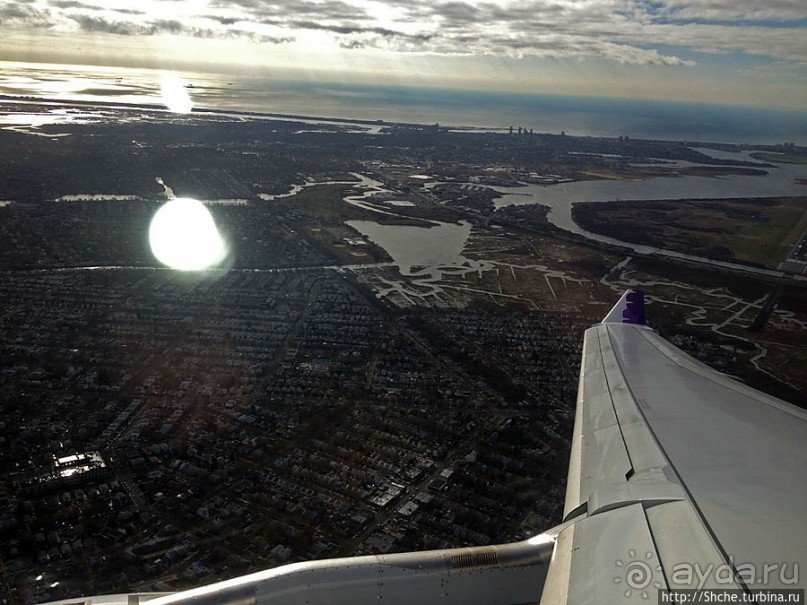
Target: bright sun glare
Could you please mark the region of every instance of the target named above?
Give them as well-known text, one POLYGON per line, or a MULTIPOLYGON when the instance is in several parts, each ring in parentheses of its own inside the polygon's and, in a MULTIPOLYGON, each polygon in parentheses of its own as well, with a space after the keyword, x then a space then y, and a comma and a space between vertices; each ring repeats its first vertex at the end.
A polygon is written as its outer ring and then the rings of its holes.
POLYGON ((158 210, 150 224, 149 237, 152 252, 159 261, 175 269, 189 271, 203 270, 219 263, 225 258, 226 247, 222 238, 208 209, 199 201, 187 198, 178 198, 169 201, 158 210))
POLYGON ((178 113, 190 113, 193 107, 193 103, 183 82, 179 77, 172 73, 163 73, 161 83, 161 94, 163 102, 171 112, 178 113))

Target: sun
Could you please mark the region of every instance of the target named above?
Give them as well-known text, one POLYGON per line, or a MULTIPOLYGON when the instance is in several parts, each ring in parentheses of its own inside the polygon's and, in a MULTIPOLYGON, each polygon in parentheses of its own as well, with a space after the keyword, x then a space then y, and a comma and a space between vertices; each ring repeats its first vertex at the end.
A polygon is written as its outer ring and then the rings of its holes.
POLYGON ((188 198, 177 198, 167 202, 157 212, 152 220, 149 231, 149 240, 153 254, 159 261, 172 268, 185 271, 197 271, 209 268, 218 264, 226 257, 227 248, 208 209, 199 201, 188 198))

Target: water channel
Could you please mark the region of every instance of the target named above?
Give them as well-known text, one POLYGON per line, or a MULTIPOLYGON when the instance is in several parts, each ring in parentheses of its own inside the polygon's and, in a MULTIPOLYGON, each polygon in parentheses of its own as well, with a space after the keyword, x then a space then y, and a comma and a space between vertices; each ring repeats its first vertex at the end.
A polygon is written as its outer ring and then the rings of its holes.
MULTIPOLYGON (((807 186, 800 184, 797 179, 807 179, 807 165, 775 164, 766 176, 730 175, 715 177, 688 176, 658 177, 645 180, 614 180, 580 181, 550 185, 525 184, 519 187, 490 187, 503 195, 494 202, 497 209, 510 205, 541 204, 549 207, 548 220, 555 226, 590 239, 621 246, 642 254, 654 254, 773 276, 780 275, 778 271, 753 268, 735 263, 714 260, 622 241, 587 231, 573 221, 571 211, 574 202, 602 202, 624 200, 641 200, 651 203, 655 200, 684 199, 716 199, 807 195, 807 186)), ((471 226, 439 223, 430 228, 380 225, 371 221, 351 221, 347 223, 388 251, 405 275, 415 267, 463 266, 471 268, 473 262, 461 255, 463 245, 471 226)), ((384 190, 382 184, 357 174, 363 181, 356 185, 366 191, 360 196, 347 196, 346 201, 369 210, 395 215, 392 210, 381 210, 365 202, 364 198, 384 190)), ((748 152, 734 153, 700 148, 703 153, 722 158, 755 161, 748 152)), ((435 186, 435 182, 426 182, 423 187, 435 186)))

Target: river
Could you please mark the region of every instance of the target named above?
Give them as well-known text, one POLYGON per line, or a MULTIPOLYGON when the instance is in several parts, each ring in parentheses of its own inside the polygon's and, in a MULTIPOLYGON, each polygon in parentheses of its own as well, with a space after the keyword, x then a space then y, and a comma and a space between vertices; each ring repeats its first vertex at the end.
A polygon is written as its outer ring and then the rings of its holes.
MULTIPOLYGON (((807 165, 776 164, 766 176, 731 175, 716 177, 682 176, 674 177, 660 177, 639 181, 614 180, 610 181, 579 181, 554 185, 536 185, 528 184, 521 187, 491 187, 504 195, 494 202, 497 209, 510 205, 539 204, 549 206, 548 221, 557 227, 593 240, 628 248, 640 254, 655 254, 717 266, 747 271, 763 275, 778 276, 780 272, 771 270, 751 268, 745 265, 700 257, 619 240, 585 230, 574 222, 572 215, 572 205, 577 202, 601 202, 625 200, 639 200, 651 203, 655 200, 678 199, 713 199, 767 197, 807 195, 807 186, 798 183, 796 179, 807 179, 807 165)), ((707 149, 697 150, 717 158, 756 161, 746 152, 734 153, 707 149)))
MULTIPOLYGON (((550 185, 525 184, 519 187, 490 187, 503 195, 494 202, 497 209, 512 205, 539 204, 549 206, 548 220, 555 226, 590 239, 627 248, 641 254, 655 254, 769 276, 782 275, 777 271, 750 267, 746 265, 709 259, 622 241, 584 230, 573 221, 571 211, 574 202, 603 202, 621 200, 643 200, 648 201, 670 199, 739 198, 807 195, 807 187, 798 183, 796 179, 807 179, 807 165, 776 164, 766 176, 731 175, 716 177, 683 176, 675 177, 658 177, 640 181, 614 180, 579 181, 550 185)), ((430 221, 431 227, 383 225, 374 221, 346 221, 349 225, 386 250, 403 274, 437 280, 446 272, 485 271, 488 263, 469 260, 462 253, 472 226, 465 221, 459 224, 430 221)), ((277 195, 261 194, 261 198, 268 201, 292 195, 304 187, 320 184, 350 184, 361 193, 346 195, 345 202, 381 215, 400 216, 393 206, 382 209, 366 200, 373 195, 388 191, 383 184, 362 174, 354 173, 355 181, 310 182, 294 186, 289 193, 277 195)), ((718 158, 754 161, 749 152, 735 153, 699 148, 702 153, 718 158)), ((435 182, 424 182, 424 188, 435 186, 435 182)))
MULTIPOLYGON (((519 187, 490 187, 503 195, 494 203, 497 209, 512 205, 539 204, 549 206, 548 220, 557 227, 600 242, 625 247, 641 254, 655 254, 769 276, 779 276, 780 271, 752 268, 741 264, 715 260, 618 240, 585 230, 573 221, 571 211, 574 202, 603 202, 621 200, 643 200, 648 201, 669 199, 736 198, 807 195, 807 188, 795 179, 807 179, 807 165, 776 164, 765 176, 732 175, 716 177, 683 176, 673 177, 658 177, 640 181, 615 180, 580 181, 550 185, 527 184, 519 187)), ((350 221, 349 224, 387 251, 405 274, 410 274, 415 267, 419 273, 428 268, 433 275, 443 268, 451 266, 480 270, 474 263, 461 254, 471 226, 439 223, 430 228, 381 225, 371 221, 350 221)), ((366 191, 360 196, 348 196, 345 201, 384 214, 396 214, 390 210, 380 210, 364 202, 365 197, 384 190, 382 184, 362 176, 359 186, 366 191)), ((702 153, 721 158, 753 161, 748 152, 734 153, 699 148, 702 153)), ((424 183, 429 188, 437 183, 424 183)))
MULTIPOLYGON (((542 204, 550 207, 548 220, 557 227, 595 239, 599 238, 579 227, 572 219, 571 208, 574 202, 600 202, 626 200, 643 200, 729 198, 765 197, 807 195, 807 187, 798 183, 795 179, 807 179, 807 165, 776 164, 766 176, 731 175, 716 177, 684 176, 670 177, 657 177, 641 181, 615 180, 578 181, 553 185, 538 185, 528 184, 521 187, 490 187, 503 195, 494 203, 497 209, 510 205, 542 204)), ((746 159, 745 154, 718 152, 721 157, 730 157, 734 159, 746 159)), ((699 150, 714 155, 714 150, 703 149, 699 150)))

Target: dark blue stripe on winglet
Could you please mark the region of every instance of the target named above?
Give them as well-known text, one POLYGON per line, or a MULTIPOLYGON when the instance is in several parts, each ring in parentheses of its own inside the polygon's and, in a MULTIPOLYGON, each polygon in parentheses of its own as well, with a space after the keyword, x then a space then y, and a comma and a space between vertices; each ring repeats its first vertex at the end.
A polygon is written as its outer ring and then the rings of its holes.
POLYGON ((602 323, 624 323, 638 325, 646 325, 644 301, 644 293, 640 290, 627 290, 617 303, 605 317, 602 323))

